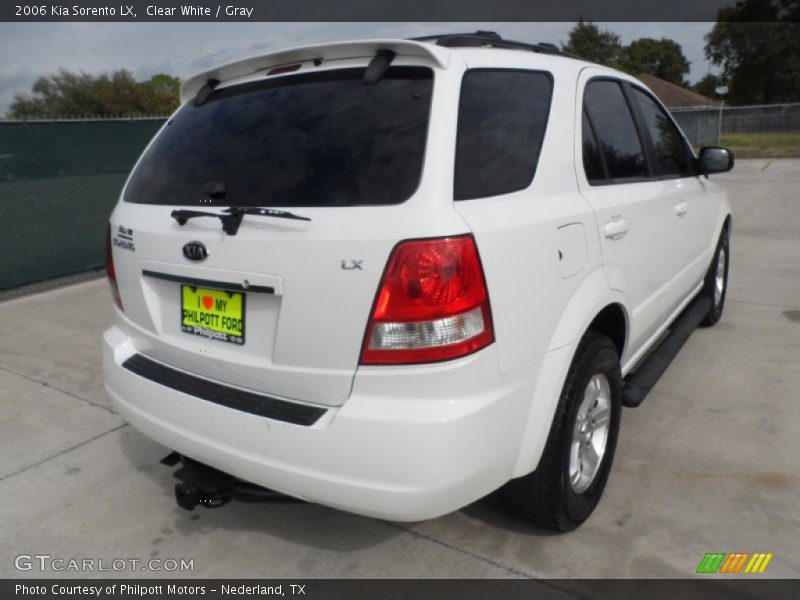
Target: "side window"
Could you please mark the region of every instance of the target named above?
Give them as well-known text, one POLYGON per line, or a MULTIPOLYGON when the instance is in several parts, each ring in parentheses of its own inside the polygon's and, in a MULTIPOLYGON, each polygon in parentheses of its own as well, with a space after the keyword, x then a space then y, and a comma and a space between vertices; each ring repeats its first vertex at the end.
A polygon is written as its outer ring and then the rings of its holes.
POLYGON ((686 176, 691 175, 692 171, 688 152, 682 136, 670 119, 649 94, 637 88, 633 88, 654 147, 657 175, 686 176))
POLYGON ((458 120, 455 163, 454 199, 463 200, 505 194, 528 187, 533 180, 548 118, 552 91, 552 81, 548 74, 541 72, 514 70, 491 70, 478 69, 466 72, 462 81, 458 120))
POLYGON ((583 164, 587 179, 591 182, 605 179, 606 175, 602 157, 592 128, 585 110, 582 110, 582 144, 583 164))
MULTIPOLYGON (((584 106, 593 127, 608 173, 608 177, 615 180, 648 177, 648 171, 642 144, 637 132, 633 117, 619 84, 608 80, 597 80, 588 82, 584 94, 584 106)), ((591 179, 587 171, 587 178, 591 179)))

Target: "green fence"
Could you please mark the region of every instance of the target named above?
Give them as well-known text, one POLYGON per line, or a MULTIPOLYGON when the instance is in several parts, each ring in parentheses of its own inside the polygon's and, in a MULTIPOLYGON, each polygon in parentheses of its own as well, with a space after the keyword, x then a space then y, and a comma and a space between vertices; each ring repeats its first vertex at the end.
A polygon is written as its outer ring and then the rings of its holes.
POLYGON ((0 233, 0 290, 103 267, 105 259, 105 237, 108 219, 128 174, 138 156, 163 122, 163 118, 141 119, 73 120, 64 121, 0 122, 0 233))

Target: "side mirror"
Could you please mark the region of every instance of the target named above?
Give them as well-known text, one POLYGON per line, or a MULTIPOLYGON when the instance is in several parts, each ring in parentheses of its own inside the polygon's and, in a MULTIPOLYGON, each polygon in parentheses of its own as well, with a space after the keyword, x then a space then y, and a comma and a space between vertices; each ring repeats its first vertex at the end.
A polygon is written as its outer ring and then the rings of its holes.
POLYGON ((734 165, 734 154, 728 149, 720 147, 709 146, 701 148, 698 159, 699 168, 702 174, 707 175, 711 173, 718 173, 730 171, 734 165))

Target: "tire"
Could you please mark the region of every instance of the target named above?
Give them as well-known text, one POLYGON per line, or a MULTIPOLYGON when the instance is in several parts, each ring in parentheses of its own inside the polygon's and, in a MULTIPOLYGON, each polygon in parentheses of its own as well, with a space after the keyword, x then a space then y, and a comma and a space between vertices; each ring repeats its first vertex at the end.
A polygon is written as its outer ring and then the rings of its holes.
MULTIPOLYGON (((588 518, 599 503, 611 469, 618 436, 622 406, 622 380, 618 353, 612 341, 605 336, 589 331, 582 339, 567 375, 545 448, 537 468, 533 473, 511 481, 503 488, 503 494, 511 509, 522 519, 551 530, 566 532, 574 530, 588 518), (603 406, 607 409, 608 425, 605 431, 604 451, 600 453, 599 465, 593 469, 589 466, 585 472, 574 468, 579 465, 588 465, 593 461, 581 463, 577 458, 579 446, 588 443, 593 449, 601 444, 602 426, 591 433, 577 433, 579 412, 599 415, 603 406), (599 389, 601 393, 599 397, 594 392, 599 389)), ((585 446, 580 455, 588 457, 597 453, 584 454, 589 451, 585 446)), ((581 419, 584 426, 589 423, 581 419)))
POLYGON ((710 327, 717 323, 722 316, 728 285, 728 276, 730 259, 729 242, 729 235, 727 229, 723 229, 722 233, 705 278, 705 283, 700 295, 708 298, 711 302, 711 308, 699 325, 703 327, 710 327), (721 290, 718 288, 721 283, 721 290))

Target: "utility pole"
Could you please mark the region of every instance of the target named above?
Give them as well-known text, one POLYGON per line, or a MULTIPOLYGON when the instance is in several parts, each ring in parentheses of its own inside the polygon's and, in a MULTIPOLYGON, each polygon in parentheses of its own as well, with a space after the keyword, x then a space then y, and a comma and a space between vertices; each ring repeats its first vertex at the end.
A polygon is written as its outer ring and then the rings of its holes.
POLYGON ((728 91, 728 87, 724 85, 715 88, 716 93, 720 99, 718 122, 718 128, 717 145, 721 145, 722 118, 724 103, 724 97, 728 91))

